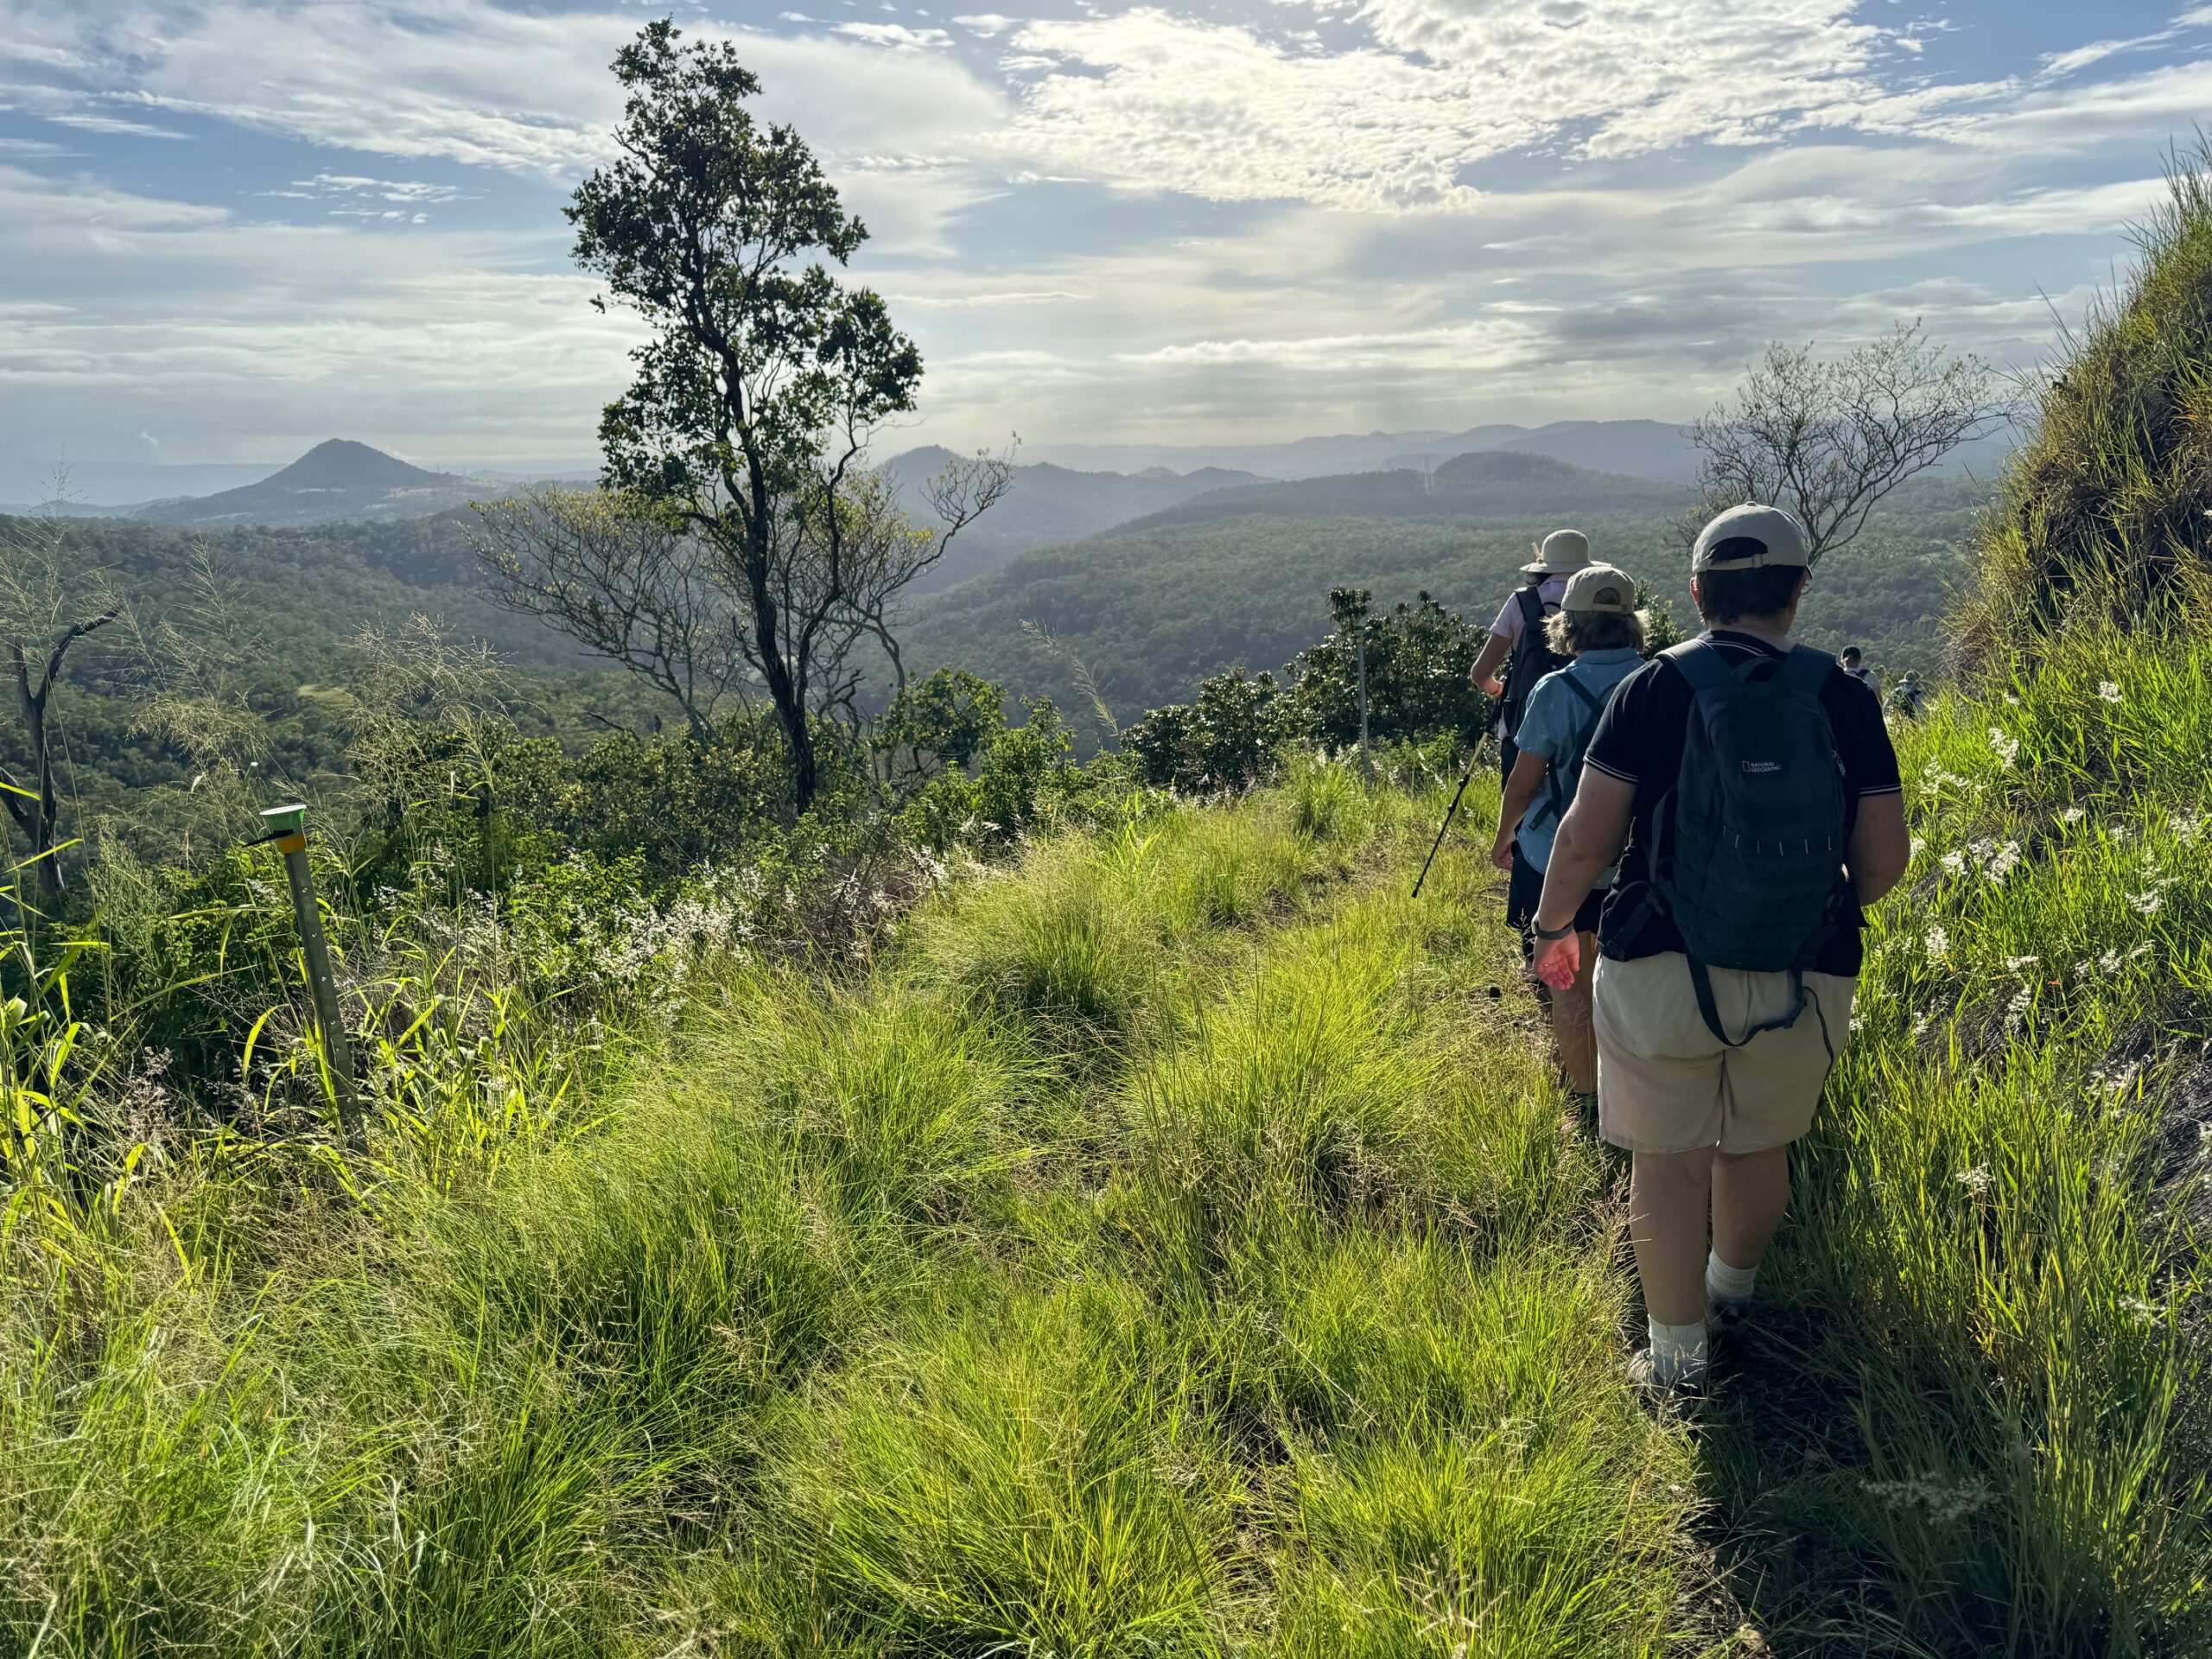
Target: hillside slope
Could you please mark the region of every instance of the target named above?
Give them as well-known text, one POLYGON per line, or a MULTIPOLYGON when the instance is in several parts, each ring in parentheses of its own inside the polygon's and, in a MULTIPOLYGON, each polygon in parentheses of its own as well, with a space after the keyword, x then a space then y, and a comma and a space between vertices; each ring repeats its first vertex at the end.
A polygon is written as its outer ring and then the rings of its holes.
MULTIPOLYGON (((1688 618, 1686 561, 1675 530, 1676 497, 1641 480, 1603 480, 1586 493, 1582 475, 1539 461, 1546 490, 1565 473, 1573 491, 1487 510, 1477 504, 1500 498, 1478 488, 1425 493, 1416 474, 1266 486, 1203 498, 1141 526, 1126 526, 1093 541, 1022 555, 990 575, 916 601, 903 633, 910 664, 967 666, 1028 696, 1048 695, 1081 720, 1089 709, 1068 653, 1086 664, 1117 720, 1125 724, 1154 706, 1188 699, 1198 680, 1232 665, 1274 670, 1329 631, 1325 594, 1340 583, 1366 587, 1386 606, 1424 590, 1486 625, 1518 578, 1531 541, 1564 521, 1589 532, 1598 556, 1618 563, 1688 618), (1279 492, 1310 492, 1311 512, 1227 515, 1224 501, 1279 492), (1388 512, 1371 518, 1328 512, 1338 483, 1369 487, 1388 512), (1043 642, 1024 623, 1050 632, 1058 645, 1043 642)), ((1807 601, 1802 636, 1829 650, 1856 641, 1892 673, 1937 666, 1941 620, 1965 564, 1962 545, 1986 490, 1961 480, 1909 486, 1877 515, 1859 541, 1823 564, 1807 601)), ((1527 464, 1520 458, 1471 456, 1483 468, 1527 464)), ((1104 740, 1094 720, 1086 737, 1104 740)))
MULTIPOLYGON (((1160 468, 1134 474, 1077 471, 1048 464, 1015 465, 1007 493, 984 515, 960 531, 939 563, 917 583, 916 592, 936 591, 996 569, 1018 554, 1044 546, 1077 541, 1211 491, 1264 481, 1254 474, 1208 467, 1181 474, 1160 468)), ((900 505, 923 524, 942 529, 942 524, 930 510, 920 487, 956 460, 951 451, 934 447, 908 451, 886 463, 882 470, 896 482, 900 505)))

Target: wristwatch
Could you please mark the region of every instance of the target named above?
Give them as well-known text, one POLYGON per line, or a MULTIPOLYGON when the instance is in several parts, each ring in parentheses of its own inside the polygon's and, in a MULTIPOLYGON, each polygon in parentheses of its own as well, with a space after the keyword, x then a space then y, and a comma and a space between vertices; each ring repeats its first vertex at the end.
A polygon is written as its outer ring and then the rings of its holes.
POLYGON ((1575 931, 1572 918, 1567 925, 1555 930, 1547 930, 1531 919, 1535 938, 1543 942, 1554 942, 1567 937, 1575 931))

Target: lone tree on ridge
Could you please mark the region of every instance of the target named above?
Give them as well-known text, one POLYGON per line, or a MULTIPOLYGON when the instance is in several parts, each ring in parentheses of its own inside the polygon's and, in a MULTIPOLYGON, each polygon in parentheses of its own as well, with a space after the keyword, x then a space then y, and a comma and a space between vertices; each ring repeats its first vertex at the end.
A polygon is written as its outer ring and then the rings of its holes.
POLYGON ((803 812, 818 792, 815 719, 851 710, 861 677, 855 651, 874 641, 903 678, 890 613, 899 592, 934 563, 959 528, 1004 493, 1008 467, 989 456, 955 465, 928 493, 946 529, 937 536, 908 524, 866 460, 875 431, 914 407, 922 359, 874 291, 833 276, 867 237, 793 129, 757 124, 746 106, 760 87, 728 42, 685 42, 669 21, 655 21, 620 51, 613 68, 629 95, 614 137, 618 157, 585 179, 565 213, 575 230, 575 258, 623 303, 648 325, 630 388, 602 414, 603 485, 619 510, 606 520, 558 499, 487 512, 484 559, 507 603, 535 612, 675 695, 697 734, 725 696, 762 696, 787 746, 794 805, 803 812))

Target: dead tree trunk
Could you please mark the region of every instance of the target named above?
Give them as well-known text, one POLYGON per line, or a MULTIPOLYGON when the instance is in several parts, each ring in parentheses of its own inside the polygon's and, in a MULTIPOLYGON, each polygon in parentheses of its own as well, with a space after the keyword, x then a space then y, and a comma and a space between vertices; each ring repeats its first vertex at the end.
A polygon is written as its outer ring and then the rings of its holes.
POLYGON ((84 621, 72 624, 55 639, 36 681, 20 640, 12 646, 12 664, 18 696, 18 706, 31 756, 31 782, 28 786, 4 768, 0 768, 0 783, 5 784, 4 801, 10 816, 31 844, 29 863, 41 888, 49 893, 60 892, 65 880, 55 843, 59 810, 48 729, 48 702, 70 647, 79 639, 114 621, 118 613, 111 609, 84 621))

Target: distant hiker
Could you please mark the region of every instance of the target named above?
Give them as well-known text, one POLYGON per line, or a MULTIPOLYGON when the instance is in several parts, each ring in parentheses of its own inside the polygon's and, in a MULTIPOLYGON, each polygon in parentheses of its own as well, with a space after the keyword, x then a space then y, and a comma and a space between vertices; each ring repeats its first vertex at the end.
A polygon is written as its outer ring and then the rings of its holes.
MULTIPOLYGON (((1526 700, 1517 737, 1518 757, 1504 790, 1491 862, 1511 875, 1511 911, 1534 915, 1555 835, 1577 789, 1586 752, 1612 689, 1641 666, 1646 620, 1636 606, 1636 583, 1611 564, 1592 563, 1573 575, 1547 627, 1551 649, 1573 660, 1538 682, 1526 700)), ((1573 919, 1583 960, 1573 983, 1554 991, 1549 1007, 1560 1063, 1586 1128, 1596 1128, 1597 1063, 1591 1023, 1591 976, 1596 966, 1595 935, 1608 872, 1580 905, 1573 919)))
POLYGON ((1564 659, 1550 649, 1544 623, 1557 612, 1569 576, 1591 563, 1589 538, 1578 531, 1565 528, 1549 534, 1522 571, 1525 583, 1506 599, 1470 671, 1476 688, 1501 699, 1496 729, 1501 746, 1501 777, 1510 777, 1514 766, 1516 733, 1530 692, 1543 676, 1563 665, 1564 659), (1503 684, 1497 676, 1501 664, 1508 671, 1503 684))
POLYGON ((1689 1385, 1705 1375, 1709 1319, 1726 1330, 1746 1313, 1758 1265, 1788 1205, 1788 1144, 1804 1134, 1849 1032, 1865 904, 1882 897, 1902 878, 1909 856, 1897 764, 1874 696, 1824 654, 1791 646, 1788 636, 1805 582, 1806 537, 1794 518, 1769 505, 1739 505, 1713 518, 1694 543, 1691 591, 1709 632, 1661 654, 1619 684, 1587 748, 1580 786, 1553 844, 1536 918, 1537 969, 1554 988, 1580 974, 1582 906, 1600 876, 1619 865, 1600 919, 1592 1000, 1602 1136, 1632 1153, 1631 1227, 1650 1340, 1630 1361, 1631 1375, 1648 1387, 1689 1385))
POLYGON ((1888 705, 1890 711, 1907 719, 1916 718, 1924 697, 1924 691, 1916 672, 1909 671, 1901 677, 1891 693, 1888 705))
POLYGON ((1861 648, 1854 645, 1846 646, 1839 655, 1839 663, 1843 672, 1879 696, 1878 671, 1864 666, 1861 648))

